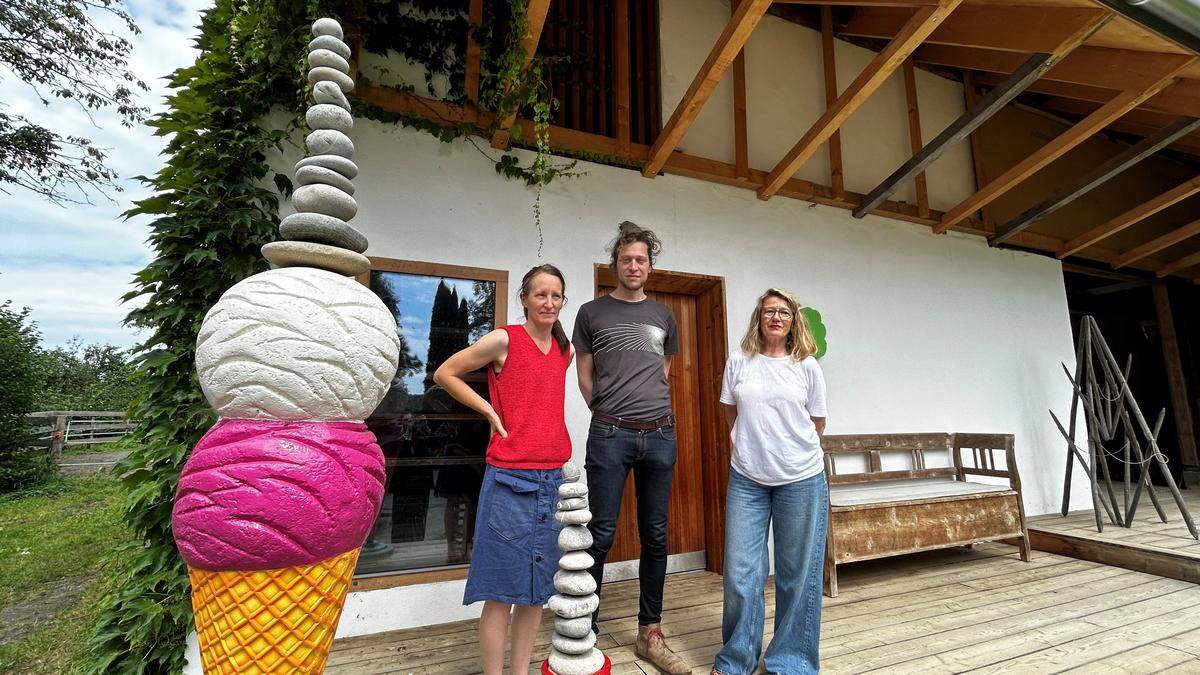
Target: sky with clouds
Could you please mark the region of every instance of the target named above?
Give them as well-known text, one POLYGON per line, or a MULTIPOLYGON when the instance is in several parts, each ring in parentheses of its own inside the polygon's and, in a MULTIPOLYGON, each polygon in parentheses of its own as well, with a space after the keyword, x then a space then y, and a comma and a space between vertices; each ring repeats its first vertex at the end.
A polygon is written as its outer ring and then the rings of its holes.
MULTIPOLYGON (((88 342, 105 342, 127 347, 138 341, 139 334, 121 323, 130 306, 120 304, 120 296, 129 290, 133 274, 151 260, 151 251, 145 242, 150 218, 121 219, 120 214, 149 191, 131 177, 156 173, 162 162, 159 154, 165 143, 146 127, 124 128, 116 115, 108 111, 92 112, 92 120, 76 104, 55 101, 47 108, 27 85, 14 80, 12 73, 0 67, 0 100, 10 114, 23 114, 64 135, 82 135, 108 151, 108 165, 119 174, 124 192, 111 194, 113 201, 93 195, 94 205, 57 206, 32 193, 5 185, 11 194, 0 193, 0 302, 11 299, 15 305, 30 307, 47 346, 58 346, 77 336, 88 342)), ((154 113, 164 108, 165 76, 195 60, 193 40, 201 11, 211 5, 213 0, 126 0, 125 5, 142 32, 131 39, 135 47, 129 58, 131 70, 152 89, 140 94, 140 102, 154 113)))

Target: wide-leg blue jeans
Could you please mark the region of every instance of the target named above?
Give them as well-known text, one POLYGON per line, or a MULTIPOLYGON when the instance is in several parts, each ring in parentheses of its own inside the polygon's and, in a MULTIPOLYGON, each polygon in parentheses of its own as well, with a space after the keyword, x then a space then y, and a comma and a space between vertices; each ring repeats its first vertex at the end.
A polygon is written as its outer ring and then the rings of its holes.
POLYGON ((762 647, 765 619, 765 585, 769 572, 767 537, 773 523, 775 570, 775 603, 774 634, 762 660, 768 673, 792 675, 818 672, 823 566, 828 513, 828 488, 823 474, 781 486, 764 486, 731 469, 727 495, 724 564, 723 646, 713 664, 724 675, 748 675, 756 670, 762 647))

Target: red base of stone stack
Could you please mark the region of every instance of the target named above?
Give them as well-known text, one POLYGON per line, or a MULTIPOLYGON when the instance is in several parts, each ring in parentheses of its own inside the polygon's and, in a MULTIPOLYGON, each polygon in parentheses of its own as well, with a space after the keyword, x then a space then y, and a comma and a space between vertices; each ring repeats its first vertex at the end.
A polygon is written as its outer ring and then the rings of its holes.
MULTIPOLYGON (((594 674, 596 675, 611 675, 611 661, 607 655, 605 655, 603 667, 594 674)), ((541 664, 541 671, 542 675, 557 675, 549 667, 548 659, 541 664)))

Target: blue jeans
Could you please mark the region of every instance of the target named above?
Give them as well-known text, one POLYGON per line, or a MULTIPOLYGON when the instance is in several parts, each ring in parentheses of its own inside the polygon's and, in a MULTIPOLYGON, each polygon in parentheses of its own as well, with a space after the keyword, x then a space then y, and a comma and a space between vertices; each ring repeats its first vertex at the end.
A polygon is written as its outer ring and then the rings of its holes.
POLYGON ((767 539, 769 525, 773 523, 775 564, 775 603, 774 634, 763 658, 768 673, 784 674, 815 673, 819 668, 819 645, 822 602, 822 578, 828 511, 828 488, 823 474, 781 486, 763 486, 731 469, 727 494, 724 565, 723 646, 716 657, 714 667, 725 675, 747 675, 755 671, 762 648, 765 621, 764 592, 769 570, 767 539))
MULTIPOLYGON (((589 491, 589 504, 593 517, 588 526, 593 536, 593 545, 588 551, 595 563, 590 572, 600 587, 605 559, 614 541, 623 492, 629 472, 633 471, 637 505, 637 523, 641 550, 639 573, 640 590, 639 625, 659 624, 661 619, 668 550, 668 509, 677 451, 674 426, 644 431, 629 430, 594 420, 589 429, 585 466, 589 491)), ((592 617, 594 628, 599 614, 598 608, 592 617)))

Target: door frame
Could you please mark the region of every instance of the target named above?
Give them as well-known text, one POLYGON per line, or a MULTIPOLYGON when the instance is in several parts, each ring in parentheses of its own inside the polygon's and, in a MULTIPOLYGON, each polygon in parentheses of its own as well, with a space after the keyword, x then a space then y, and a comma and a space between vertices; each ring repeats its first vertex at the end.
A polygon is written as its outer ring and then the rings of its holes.
MULTIPOLYGON (((730 439, 719 400, 723 371, 728 351, 725 287, 724 277, 656 269, 649 276, 645 290, 692 296, 696 297, 697 317, 697 352, 699 403, 699 429, 701 437, 702 476, 701 493, 707 571, 721 574, 723 567, 725 503, 731 448, 730 439)), ((600 286, 616 287, 616 275, 608 265, 598 262, 594 267, 594 293, 598 298, 600 286)))

